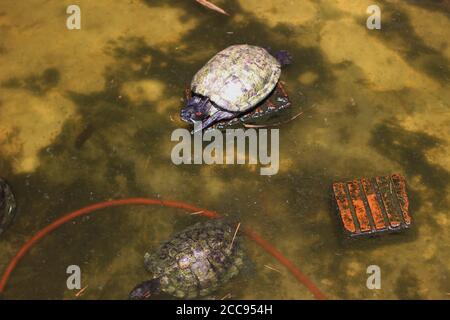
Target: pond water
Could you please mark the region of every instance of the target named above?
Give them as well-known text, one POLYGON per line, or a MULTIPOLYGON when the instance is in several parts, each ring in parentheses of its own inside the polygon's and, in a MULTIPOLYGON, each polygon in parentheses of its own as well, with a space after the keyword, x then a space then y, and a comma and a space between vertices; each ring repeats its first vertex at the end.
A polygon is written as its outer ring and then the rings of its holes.
MULTIPOLYGON (((68 1, 1 1, 0 8, 0 175, 10 183, 17 199, 17 216, 13 225, 0 237, 0 268, 2 272, 19 247, 38 230, 65 213, 99 201, 131 197, 145 197, 178 200, 213 210, 256 230, 306 273, 328 297, 336 299, 449 299, 450 287, 450 130, 450 5, 448 1, 377 1, 381 9, 381 30, 366 29, 367 8, 373 1, 314 1, 226 0, 213 2, 230 12, 230 18, 207 9, 190 0, 80 1, 82 30, 66 30, 68 1), (216 52, 239 42, 290 51, 295 62, 281 73, 293 104, 285 118, 304 110, 304 115, 280 127, 280 167, 277 175, 261 176, 257 165, 173 165, 170 155, 174 144, 169 138, 174 129, 187 126, 178 119, 184 90, 197 70, 216 52), (408 232, 372 239, 344 241, 331 202, 330 186, 333 182, 399 172, 407 178, 414 226, 408 232), (366 284, 368 265, 379 265, 382 273, 381 290, 368 290, 366 284)), ((109 209, 75 220, 48 236, 27 254, 14 272, 3 295, 9 299, 125 299, 131 287, 149 277, 143 266, 143 254, 174 233, 205 218, 186 215, 181 210, 159 207, 129 206, 109 209), (81 266, 84 294, 78 298, 66 286, 66 267, 73 264, 81 266)), ((274 259, 249 240, 244 240, 251 270, 216 293, 218 298, 230 294, 237 299, 313 299, 311 293, 274 259)))

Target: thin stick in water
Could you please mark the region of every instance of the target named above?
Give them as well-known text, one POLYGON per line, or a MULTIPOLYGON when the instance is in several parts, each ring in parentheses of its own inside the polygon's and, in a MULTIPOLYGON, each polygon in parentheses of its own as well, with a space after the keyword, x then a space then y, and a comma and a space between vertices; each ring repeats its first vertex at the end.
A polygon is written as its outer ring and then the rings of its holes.
POLYGON ((212 3, 206 0, 196 0, 198 3, 206 7, 207 8, 225 15, 229 16, 229 15, 226 11, 212 3))
POLYGON ((228 299, 232 297, 231 293, 227 293, 226 295, 219 299, 222 300, 228 299))
POLYGON ((281 271, 277 269, 276 268, 266 264, 266 265, 263 266, 266 268, 272 270, 281 274, 281 271))
POLYGON ((240 221, 237 225, 236 229, 234 233, 234 235, 230 244, 229 249, 230 250, 231 250, 233 245, 238 231, 240 227, 241 224, 240 221))
MULTIPOLYGON (((249 124, 244 124, 244 127, 247 128, 262 128, 275 127, 284 124, 288 123, 294 120, 300 116, 304 114, 305 111, 301 111, 289 119, 285 121, 272 124, 261 125, 249 124)), ((308 110, 309 110, 315 107, 317 105, 313 104, 315 105, 311 106, 308 110)))
POLYGON ((81 291, 79 291, 74 295, 77 297, 81 296, 85 291, 88 287, 88 285, 87 285, 83 288, 79 290, 81 291))

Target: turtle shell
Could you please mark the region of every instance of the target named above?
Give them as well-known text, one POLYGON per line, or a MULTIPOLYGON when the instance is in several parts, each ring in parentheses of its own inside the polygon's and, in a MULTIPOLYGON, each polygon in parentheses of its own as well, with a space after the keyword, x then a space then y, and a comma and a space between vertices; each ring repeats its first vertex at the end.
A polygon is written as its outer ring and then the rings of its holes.
POLYGON ((249 110, 267 97, 272 91, 276 85, 280 77, 281 71, 281 65, 276 59, 263 48, 244 44, 231 46, 218 53, 205 64, 195 75, 191 83, 191 90, 195 93, 207 97, 220 108, 233 112, 243 112, 249 110))
POLYGON ((270 122, 269 120, 272 116, 276 116, 279 112, 288 108, 292 105, 289 97, 279 82, 277 85, 275 90, 265 99, 254 108, 247 113, 242 114, 242 115, 231 120, 228 120, 217 122, 206 130, 214 130, 212 129, 224 130, 230 128, 237 128, 248 125, 258 125, 259 122, 270 126, 270 122))
POLYGON ((239 239, 236 237, 230 250, 235 228, 228 224, 218 221, 211 221, 204 223, 199 223, 181 232, 166 242, 154 253, 145 255, 145 268, 152 273, 153 277, 160 279, 161 291, 179 298, 195 298, 208 295, 214 291, 238 273, 243 263, 243 252, 239 245, 239 239))

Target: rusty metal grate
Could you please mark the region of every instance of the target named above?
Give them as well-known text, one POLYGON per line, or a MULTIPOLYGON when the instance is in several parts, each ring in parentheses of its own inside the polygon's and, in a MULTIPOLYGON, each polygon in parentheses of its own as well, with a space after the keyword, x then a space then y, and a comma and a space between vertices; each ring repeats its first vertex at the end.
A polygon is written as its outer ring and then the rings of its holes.
POLYGON ((333 184, 333 191, 338 210, 338 214, 342 223, 346 233, 350 236, 357 236, 368 235, 391 231, 397 231, 409 228, 412 222, 409 212, 409 203, 406 191, 406 181, 400 174, 393 174, 386 176, 379 176, 372 178, 365 178, 357 179, 347 182, 339 182, 333 184))

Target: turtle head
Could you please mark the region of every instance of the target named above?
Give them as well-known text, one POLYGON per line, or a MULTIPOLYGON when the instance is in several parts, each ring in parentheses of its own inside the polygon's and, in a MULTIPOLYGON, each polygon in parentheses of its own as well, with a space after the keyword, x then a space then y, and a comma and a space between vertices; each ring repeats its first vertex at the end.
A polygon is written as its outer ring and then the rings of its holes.
POLYGON ((158 294, 160 291, 160 282, 158 278, 146 281, 145 281, 137 285, 129 294, 129 299, 134 300, 146 300, 153 296, 154 294, 158 294))
POLYGON ((211 104, 208 98, 195 95, 188 100, 185 107, 181 111, 180 115, 182 120, 190 123, 198 121, 202 121, 209 117, 210 107, 211 109, 211 104))

